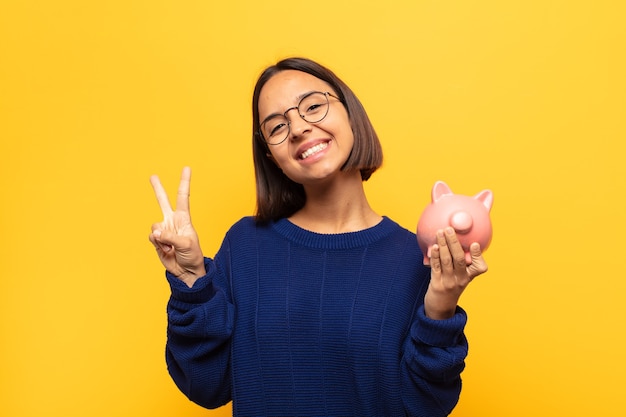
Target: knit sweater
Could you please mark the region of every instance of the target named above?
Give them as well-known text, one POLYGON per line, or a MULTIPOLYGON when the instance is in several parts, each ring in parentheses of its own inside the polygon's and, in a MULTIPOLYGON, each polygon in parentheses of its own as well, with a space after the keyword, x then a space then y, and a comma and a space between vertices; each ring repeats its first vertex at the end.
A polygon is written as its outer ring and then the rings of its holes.
POLYGON ((237 222, 227 233, 214 259, 205 258, 207 273, 190 288, 167 272, 172 293, 168 305, 168 334, 166 357, 169 372, 179 389, 191 400, 207 408, 216 408, 232 400, 234 416, 412 416, 435 417, 448 415, 457 403, 461 388, 461 374, 467 352, 467 342, 463 332, 467 316, 459 306, 453 318, 437 321, 425 316, 423 302, 431 271, 422 264, 423 257, 414 234, 386 217, 376 226, 357 232, 334 234, 318 234, 302 229, 285 219, 260 226, 247 216, 237 222))

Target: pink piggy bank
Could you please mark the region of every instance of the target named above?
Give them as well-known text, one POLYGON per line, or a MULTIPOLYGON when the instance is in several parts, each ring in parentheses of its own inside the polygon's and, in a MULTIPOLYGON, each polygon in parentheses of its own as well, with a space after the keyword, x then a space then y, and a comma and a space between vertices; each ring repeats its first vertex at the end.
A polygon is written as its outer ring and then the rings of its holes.
POLYGON ((417 226, 417 237, 418 243, 424 255, 424 264, 429 265, 431 247, 436 241, 436 232, 449 226, 453 227, 464 250, 467 264, 471 264, 471 257, 469 253, 469 246, 474 242, 479 242, 482 251, 486 250, 491 240, 492 234, 492 227, 489 215, 493 201, 493 193, 489 190, 484 190, 472 197, 453 193, 445 182, 439 181, 434 184, 432 191, 432 202, 424 209, 417 226))

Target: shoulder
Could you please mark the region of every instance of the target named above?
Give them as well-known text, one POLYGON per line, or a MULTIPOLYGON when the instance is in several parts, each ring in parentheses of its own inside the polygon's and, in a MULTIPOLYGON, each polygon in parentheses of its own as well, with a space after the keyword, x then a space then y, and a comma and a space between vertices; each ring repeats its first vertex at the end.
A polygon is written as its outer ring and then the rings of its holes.
POLYGON ((240 219, 232 225, 226 234, 226 238, 233 240, 239 240, 243 238, 248 239, 266 231, 271 227, 269 223, 261 223, 257 222, 253 216, 245 216, 240 219))
POLYGON ((233 230, 248 229, 256 227, 256 223, 253 216, 245 216, 240 219, 232 225, 230 230, 232 231, 233 230))
POLYGON ((387 235, 386 239, 382 240, 380 246, 384 246, 384 251, 391 251, 399 255, 410 263, 414 263, 418 264, 420 268, 423 266, 423 255, 418 243, 416 234, 387 217, 384 217, 383 222, 387 235))
POLYGON ((254 231, 257 229, 258 225, 252 216, 245 216, 240 219, 231 226, 226 235, 237 235, 243 233, 249 233, 254 231))
POLYGON ((387 233, 392 236, 396 239, 401 239, 413 242, 417 244, 417 237, 415 233, 402 226, 390 218, 385 216, 384 216, 381 224, 385 231, 387 233))

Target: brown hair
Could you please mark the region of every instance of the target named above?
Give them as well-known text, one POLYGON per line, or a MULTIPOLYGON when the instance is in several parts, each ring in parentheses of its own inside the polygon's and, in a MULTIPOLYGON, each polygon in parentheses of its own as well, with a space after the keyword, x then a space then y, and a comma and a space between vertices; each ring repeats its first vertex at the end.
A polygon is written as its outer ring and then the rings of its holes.
POLYGON ((257 222, 264 222, 290 216, 304 206, 306 197, 303 186, 289 179, 267 155, 269 150, 259 131, 260 125, 258 105, 261 90, 267 81, 279 72, 287 70, 296 70, 310 74, 327 83, 334 89, 347 111, 354 137, 353 148, 342 170, 359 170, 363 181, 369 179, 372 173, 381 166, 383 157, 381 144, 363 106, 349 87, 330 70, 311 60, 303 58, 289 58, 280 61, 264 70, 259 77, 254 89, 252 104, 253 122, 253 154, 255 170, 257 202, 255 218, 257 222))

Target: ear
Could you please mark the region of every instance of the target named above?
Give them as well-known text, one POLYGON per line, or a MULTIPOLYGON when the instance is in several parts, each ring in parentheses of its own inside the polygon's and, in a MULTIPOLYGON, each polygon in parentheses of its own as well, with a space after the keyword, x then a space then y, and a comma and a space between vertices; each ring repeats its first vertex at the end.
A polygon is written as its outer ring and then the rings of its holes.
POLYGON ((486 207, 489 212, 493 204, 493 194, 491 190, 484 190, 474 196, 473 198, 479 201, 486 207))
POLYGON ((444 196, 453 194, 453 193, 449 187, 445 182, 441 181, 437 181, 434 185, 432 191, 432 202, 435 202, 444 196))

